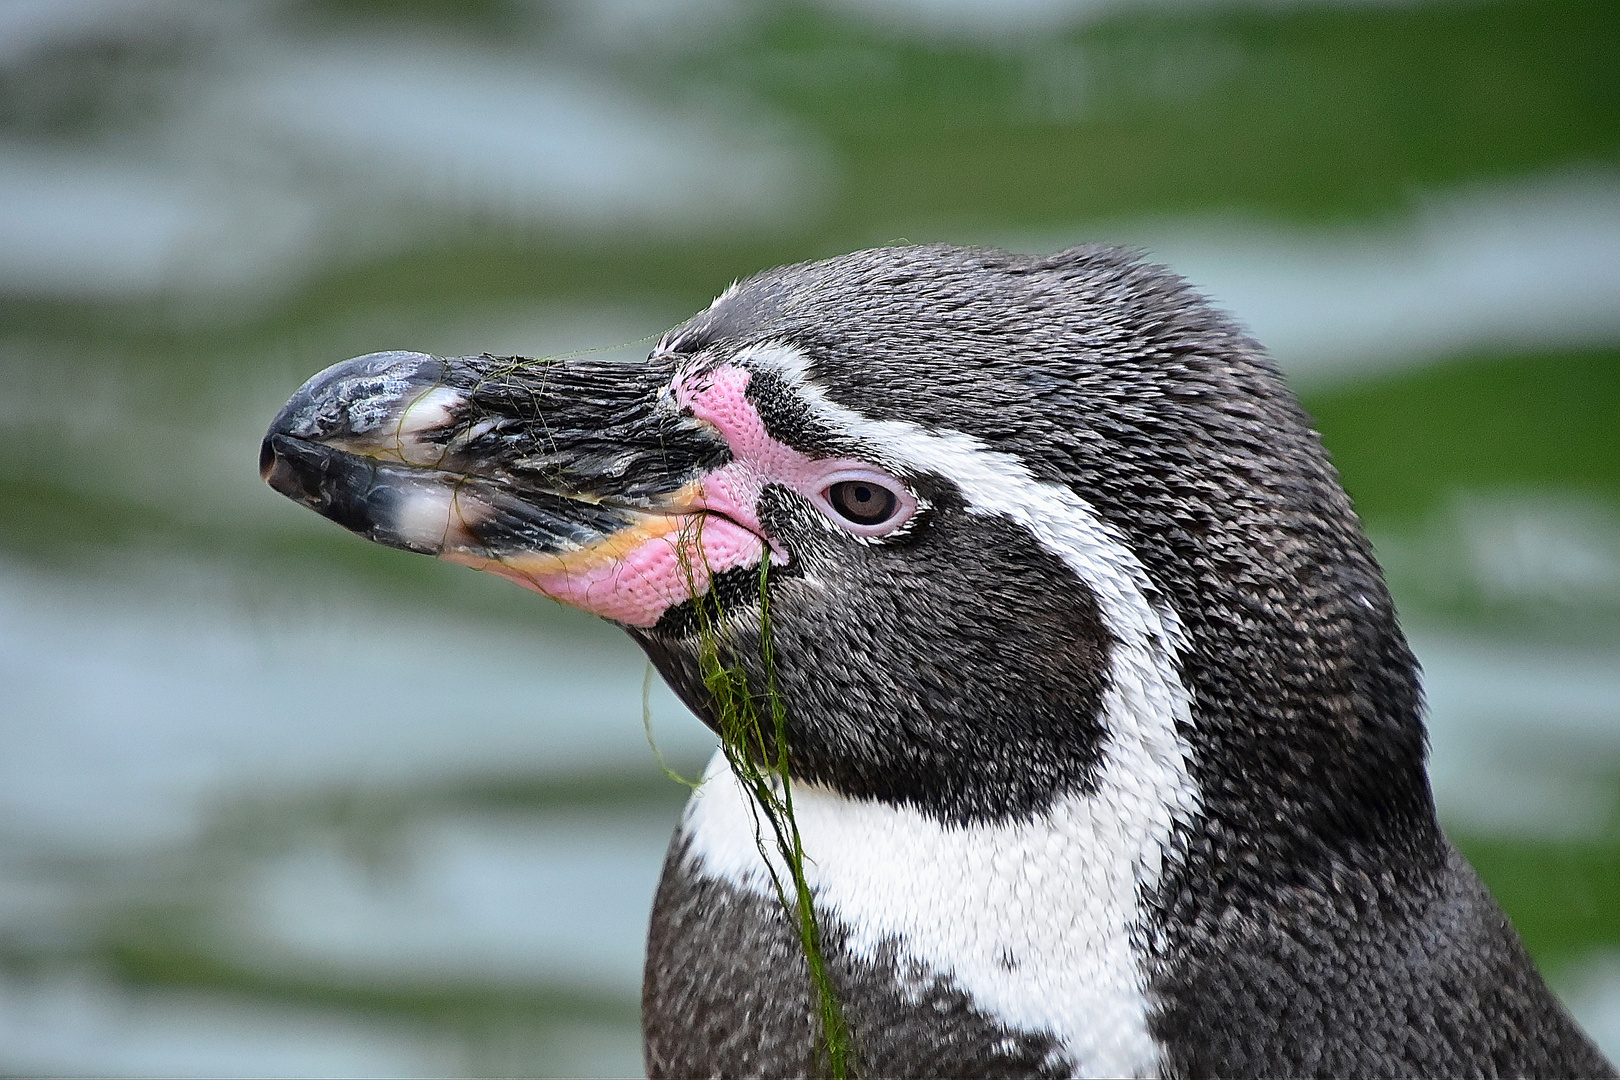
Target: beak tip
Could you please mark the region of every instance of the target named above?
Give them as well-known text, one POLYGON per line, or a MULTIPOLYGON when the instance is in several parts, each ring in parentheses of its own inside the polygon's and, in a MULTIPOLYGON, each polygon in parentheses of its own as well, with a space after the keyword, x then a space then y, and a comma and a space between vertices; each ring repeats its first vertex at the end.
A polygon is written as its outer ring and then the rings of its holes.
POLYGON ((356 416, 386 416, 417 387, 433 385, 444 377, 444 362, 429 354, 398 351, 367 354, 342 361, 317 373, 300 386, 271 422, 259 452, 259 476, 274 489, 295 498, 289 488, 298 489, 286 458, 290 448, 277 442, 288 438, 321 445, 331 439, 365 433, 368 429, 356 431, 356 416))
POLYGON ((326 457, 316 447, 306 447, 304 452, 300 454, 298 444, 273 428, 261 445, 260 458, 260 477, 276 492, 319 512, 323 512, 319 498, 319 463, 326 457))
POLYGON ((259 474, 266 483, 271 483, 271 477, 276 461, 276 454, 273 444, 273 434, 267 434, 261 445, 259 457, 259 474))

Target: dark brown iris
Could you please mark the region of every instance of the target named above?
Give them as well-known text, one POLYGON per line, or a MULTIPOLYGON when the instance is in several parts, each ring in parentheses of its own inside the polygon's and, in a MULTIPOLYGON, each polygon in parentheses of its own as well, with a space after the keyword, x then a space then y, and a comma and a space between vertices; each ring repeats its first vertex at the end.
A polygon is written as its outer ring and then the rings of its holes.
POLYGON ((862 480, 852 480, 834 483, 827 490, 827 498, 831 506, 842 516, 854 524, 866 526, 878 525, 892 517, 898 507, 898 500, 894 493, 878 484, 862 480))

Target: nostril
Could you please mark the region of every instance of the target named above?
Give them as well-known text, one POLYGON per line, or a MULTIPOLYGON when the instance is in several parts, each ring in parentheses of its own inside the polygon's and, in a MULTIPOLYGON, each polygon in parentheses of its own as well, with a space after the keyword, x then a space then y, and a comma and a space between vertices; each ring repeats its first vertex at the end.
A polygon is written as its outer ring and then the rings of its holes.
POLYGON ((262 443, 259 458, 259 469, 262 480, 268 481, 276 460, 276 453, 272 445, 272 437, 267 436, 262 443))

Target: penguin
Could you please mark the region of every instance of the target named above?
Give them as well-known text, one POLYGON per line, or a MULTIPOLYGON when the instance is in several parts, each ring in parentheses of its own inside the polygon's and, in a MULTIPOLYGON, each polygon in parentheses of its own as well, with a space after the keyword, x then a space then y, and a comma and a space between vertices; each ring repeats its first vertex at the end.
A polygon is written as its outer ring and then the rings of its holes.
MULTIPOLYGON (((346 361, 311 378, 272 422, 260 472, 275 489, 371 540, 486 570, 623 626, 696 715, 720 727, 701 657, 704 627, 753 687, 772 686, 828 977, 848 1026, 854 1071, 871 1076, 1615 1076, 1614 1070, 1548 989, 1504 914, 1440 829, 1429 789, 1420 677, 1377 563, 1316 432, 1263 348, 1177 276, 1122 249, 1088 245, 1041 257, 938 245, 888 247, 770 270, 729 287, 704 311, 664 335, 645 363, 381 353, 346 361)), ((750 793, 718 756, 675 831, 652 912, 643 1001, 645 1065, 652 1076, 804 1076, 828 1068, 801 940, 777 893, 750 793)))

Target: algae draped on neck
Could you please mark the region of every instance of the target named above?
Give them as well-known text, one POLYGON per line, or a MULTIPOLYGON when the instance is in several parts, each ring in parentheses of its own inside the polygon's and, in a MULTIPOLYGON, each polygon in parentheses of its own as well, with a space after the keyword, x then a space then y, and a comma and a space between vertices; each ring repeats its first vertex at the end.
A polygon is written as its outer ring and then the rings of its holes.
POLYGON ((761 661, 766 684, 761 692, 754 690, 741 663, 724 664, 718 604, 711 591, 698 591, 691 563, 691 551, 700 552, 701 518, 689 537, 684 530, 677 544, 677 555, 688 583, 696 614, 699 670, 719 731, 722 751, 732 772, 752 796, 756 843, 784 911, 795 928, 808 966, 813 1002, 820 1020, 820 1057, 835 1080, 854 1076, 854 1056, 850 1033, 823 955, 821 932, 804 870, 805 852, 794 814, 785 709, 776 684, 769 594, 770 548, 764 547, 759 573, 761 661), (784 882, 768 852, 766 831, 791 879, 784 882))

